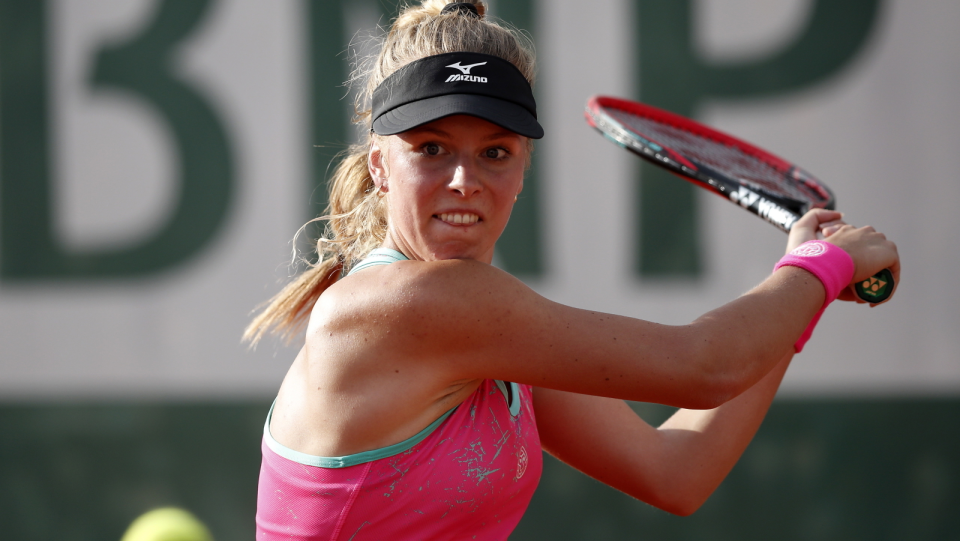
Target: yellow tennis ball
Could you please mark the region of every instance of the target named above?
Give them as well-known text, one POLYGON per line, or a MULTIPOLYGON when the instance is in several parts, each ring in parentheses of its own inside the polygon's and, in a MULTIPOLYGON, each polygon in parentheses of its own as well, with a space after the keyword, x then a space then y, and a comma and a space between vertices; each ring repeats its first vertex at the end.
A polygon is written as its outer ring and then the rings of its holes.
POLYGON ((193 515, 185 510, 172 508, 161 508, 150 511, 137 518, 126 531, 121 541, 213 541, 211 534, 204 524, 193 515))

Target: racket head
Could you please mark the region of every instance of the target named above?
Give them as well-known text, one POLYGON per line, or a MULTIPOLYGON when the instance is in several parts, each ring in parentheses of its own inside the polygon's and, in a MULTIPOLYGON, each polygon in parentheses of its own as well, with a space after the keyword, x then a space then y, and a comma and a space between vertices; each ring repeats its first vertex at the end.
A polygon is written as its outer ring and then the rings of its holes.
POLYGON ((831 190, 814 176, 788 161, 738 138, 679 115, 641 103, 607 96, 594 96, 589 99, 585 113, 587 122, 615 143, 691 182, 730 200, 785 231, 789 231, 795 221, 807 211, 814 208, 835 209, 835 199, 831 190))

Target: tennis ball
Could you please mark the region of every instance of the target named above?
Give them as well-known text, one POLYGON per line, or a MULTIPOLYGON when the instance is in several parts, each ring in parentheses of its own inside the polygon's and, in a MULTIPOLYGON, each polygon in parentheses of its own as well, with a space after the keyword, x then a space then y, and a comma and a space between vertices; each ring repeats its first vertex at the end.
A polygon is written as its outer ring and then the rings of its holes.
POLYGON ((213 541, 211 534, 204 524, 193 515, 185 510, 170 507, 152 510, 138 517, 129 527, 120 541, 213 541))

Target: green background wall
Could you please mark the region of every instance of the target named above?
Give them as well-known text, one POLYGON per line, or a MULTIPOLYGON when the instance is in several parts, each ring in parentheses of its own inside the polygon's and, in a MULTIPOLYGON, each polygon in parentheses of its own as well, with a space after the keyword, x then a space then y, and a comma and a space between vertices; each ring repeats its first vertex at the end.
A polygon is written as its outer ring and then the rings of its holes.
MULTIPOLYGON (((511 540, 601 540, 832 541, 956 540, 960 519, 960 400, 781 400, 776 402, 751 446, 723 484, 699 511, 689 517, 676 517, 650 507, 593 480, 550 458, 530 508, 511 540)), ((189 509, 207 524, 218 541, 253 539, 260 438, 268 402, 215 404, 3 405, 0 409, 0 538, 21 541, 118 541, 130 522, 146 510, 171 504, 189 509)), ((667 408, 637 403, 636 408, 647 421, 657 422, 670 412, 667 408)))

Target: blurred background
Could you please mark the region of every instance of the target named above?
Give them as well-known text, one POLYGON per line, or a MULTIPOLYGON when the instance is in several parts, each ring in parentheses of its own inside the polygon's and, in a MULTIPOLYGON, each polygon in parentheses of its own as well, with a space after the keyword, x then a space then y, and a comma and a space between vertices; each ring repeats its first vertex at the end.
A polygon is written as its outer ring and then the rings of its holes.
MULTIPOLYGON (((538 493, 513 539, 955 540, 960 522, 960 289, 957 285, 960 172, 960 3, 944 0, 495 0, 492 14, 532 33, 539 50, 539 117, 547 130, 495 262, 550 298, 573 305, 680 325, 745 291, 765 277, 784 250, 781 232, 718 198, 661 176, 591 131, 581 117, 586 98, 599 93, 639 99, 705 121, 791 159, 831 185, 849 222, 874 225, 898 242, 905 267, 897 297, 883 308, 834 305, 795 364, 754 443, 715 495, 691 518, 673 518, 548 459, 538 493)), ((290 240, 298 227, 322 208, 329 160, 356 138, 347 79, 352 56, 397 10, 394 0, 0 0, 0 522, 5 540, 119 540, 132 520, 155 507, 182 506, 204 522, 218 541, 252 538, 262 428, 267 409, 299 345, 270 340, 251 352, 238 340, 252 310, 290 278, 290 240)), ((670 414, 668 408, 635 403, 638 413, 654 424, 670 414)))

